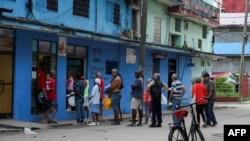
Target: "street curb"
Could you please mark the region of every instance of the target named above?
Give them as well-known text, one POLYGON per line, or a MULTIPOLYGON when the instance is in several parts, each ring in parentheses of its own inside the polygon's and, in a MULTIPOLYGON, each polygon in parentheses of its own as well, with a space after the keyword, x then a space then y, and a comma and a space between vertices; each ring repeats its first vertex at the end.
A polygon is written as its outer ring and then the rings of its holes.
MULTIPOLYGON (((50 129, 60 127, 69 126, 73 126, 72 124, 76 121, 74 120, 69 120, 67 121, 60 121, 56 124, 49 124, 43 125, 45 124, 34 123, 37 125, 32 125, 32 122, 29 128, 32 130, 39 130, 50 129)), ((0 135, 1 133, 16 132, 22 132, 25 127, 26 126, 21 123, 20 125, 9 125, 8 123, 6 124, 0 124, 0 135)), ((235 108, 233 106, 233 104, 238 104, 237 101, 236 103, 227 103, 224 105, 216 105, 215 104, 214 109, 231 108, 235 108), (232 106, 230 105, 232 104, 232 106)), ((163 109, 162 111, 162 115, 164 116, 168 116, 171 115, 171 110, 169 109, 163 109)), ((131 119, 131 113, 129 114, 123 114, 123 121, 131 119)), ((99 121, 102 122, 107 122, 112 120, 113 118, 113 116, 108 116, 104 119, 99 121)), ((243 103, 246 104, 250 104, 250 103, 243 103)))

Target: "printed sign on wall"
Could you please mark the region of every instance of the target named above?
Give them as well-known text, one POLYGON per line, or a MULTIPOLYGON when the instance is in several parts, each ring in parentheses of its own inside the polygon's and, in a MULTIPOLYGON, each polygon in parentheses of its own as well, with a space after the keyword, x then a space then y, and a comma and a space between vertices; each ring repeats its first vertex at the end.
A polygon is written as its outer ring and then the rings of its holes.
POLYGON ((58 53, 59 56, 66 56, 66 37, 60 36, 59 39, 58 53))
POLYGON ((136 50, 131 48, 127 48, 126 53, 126 63, 129 64, 135 64, 136 62, 136 50))

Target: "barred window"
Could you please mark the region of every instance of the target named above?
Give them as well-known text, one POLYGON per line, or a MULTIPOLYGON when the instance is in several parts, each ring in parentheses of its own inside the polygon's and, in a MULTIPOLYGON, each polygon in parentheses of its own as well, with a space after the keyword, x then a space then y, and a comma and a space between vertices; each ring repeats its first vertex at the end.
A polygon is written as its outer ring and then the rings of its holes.
POLYGON ((53 11, 58 11, 58 0, 47 0, 47 9, 53 11))
POLYGON ((114 11, 113 9, 114 14, 113 12, 114 16, 113 23, 115 24, 119 24, 120 18, 120 5, 118 4, 114 4, 114 11))
POLYGON ((73 15, 81 16, 84 17, 89 18, 89 10, 90 0, 74 0, 73 3, 73 15))

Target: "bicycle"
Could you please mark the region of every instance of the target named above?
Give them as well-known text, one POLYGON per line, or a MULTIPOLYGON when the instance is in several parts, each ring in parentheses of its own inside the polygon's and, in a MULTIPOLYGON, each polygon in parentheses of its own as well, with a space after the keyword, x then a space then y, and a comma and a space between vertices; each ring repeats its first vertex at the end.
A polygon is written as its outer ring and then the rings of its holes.
POLYGON ((179 119, 180 117, 180 124, 176 125, 172 125, 174 124, 172 123, 169 124, 170 128, 170 131, 168 137, 168 141, 189 141, 191 138, 191 141, 205 141, 204 137, 200 129, 198 124, 197 123, 195 116, 193 105, 195 105, 200 102, 200 101, 205 98, 201 98, 196 102, 189 104, 176 107, 179 109, 172 114, 179 119), (186 127, 185 125, 185 121, 184 119, 188 114, 188 110, 186 109, 180 109, 185 107, 190 107, 191 111, 192 120, 191 121, 191 125, 188 133, 186 127))

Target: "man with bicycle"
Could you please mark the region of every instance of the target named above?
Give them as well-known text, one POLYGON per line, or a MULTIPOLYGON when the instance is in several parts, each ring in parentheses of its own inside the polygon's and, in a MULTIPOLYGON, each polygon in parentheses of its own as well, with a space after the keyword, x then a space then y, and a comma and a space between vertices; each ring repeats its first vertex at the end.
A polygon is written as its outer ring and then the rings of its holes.
MULTIPOLYGON (((176 109, 177 111, 176 106, 180 106, 181 102, 181 100, 186 91, 186 89, 178 79, 178 75, 175 73, 173 74, 172 74, 171 78, 172 80, 170 92, 170 96, 169 100, 170 100, 168 103, 172 102, 171 110, 173 114, 176 109)), ((172 117, 174 125, 176 125, 180 124, 180 119, 173 116, 173 115, 172 113, 172 117)))

